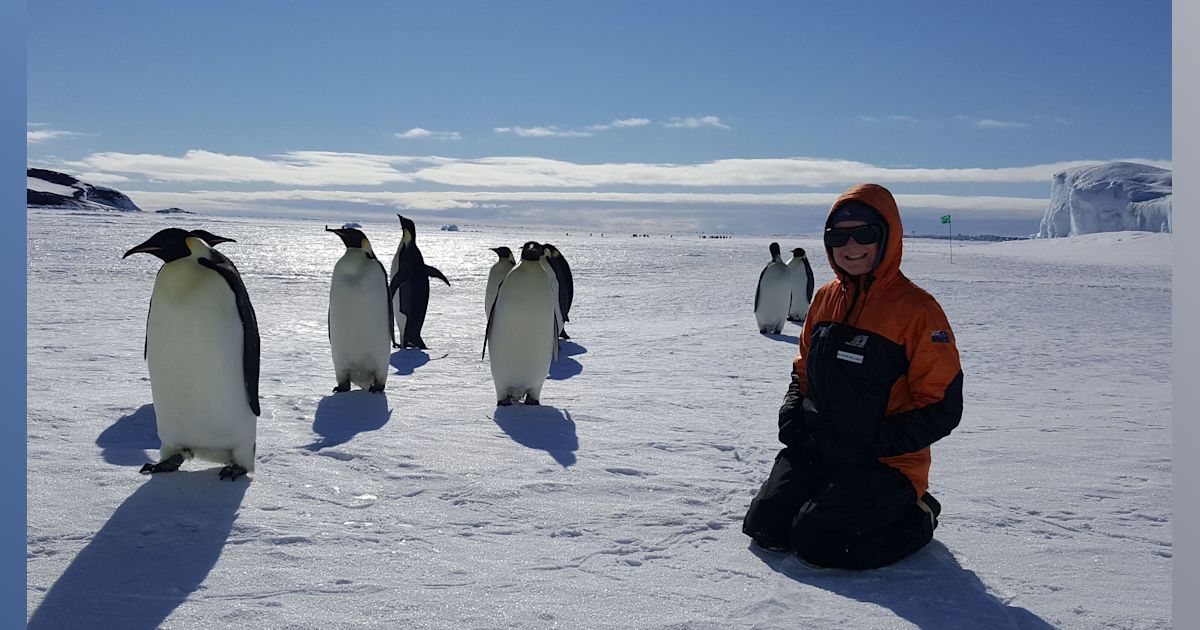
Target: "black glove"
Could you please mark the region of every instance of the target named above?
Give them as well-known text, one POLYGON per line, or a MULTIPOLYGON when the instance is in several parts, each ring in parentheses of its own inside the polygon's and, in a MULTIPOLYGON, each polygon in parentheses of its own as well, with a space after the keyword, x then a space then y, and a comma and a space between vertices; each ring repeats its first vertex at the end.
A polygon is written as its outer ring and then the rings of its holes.
POLYGON ((802 404, 804 397, 800 389, 800 381, 797 375, 793 374, 783 403, 779 410, 778 418, 779 434, 779 441, 788 446, 797 447, 801 445, 808 433, 805 414, 802 404))

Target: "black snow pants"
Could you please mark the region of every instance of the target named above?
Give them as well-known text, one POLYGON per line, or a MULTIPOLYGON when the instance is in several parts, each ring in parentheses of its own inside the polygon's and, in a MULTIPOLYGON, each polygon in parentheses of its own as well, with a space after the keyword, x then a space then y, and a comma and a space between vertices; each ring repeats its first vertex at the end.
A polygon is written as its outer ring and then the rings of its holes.
POLYGON ((779 454, 768 478, 752 501, 743 523, 743 531, 761 547, 794 551, 806 561, 817 566, 853 569, 868 569, 886 566, 915 552, 930 542, 940 509, 936 500, 927 492, 919 503, 913 486, 903 473, 878 461, 828 470, 818 465, 805 447, 785 447, 779 454))

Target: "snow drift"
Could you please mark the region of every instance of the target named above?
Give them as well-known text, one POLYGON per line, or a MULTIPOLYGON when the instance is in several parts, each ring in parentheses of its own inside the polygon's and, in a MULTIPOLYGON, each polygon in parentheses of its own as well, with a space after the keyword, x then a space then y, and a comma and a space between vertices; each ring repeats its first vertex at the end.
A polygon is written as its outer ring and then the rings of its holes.
POLYGON ((1126 162, 1111 162, 1103 164, 1069 169, 1057 173, 1053 176, 1050 204, 1041 222, 1038 238, 1070 236, 1103 232, 1136 231, 1171 232, 1172 190, 1172 171, 1152 166, 1126 162))

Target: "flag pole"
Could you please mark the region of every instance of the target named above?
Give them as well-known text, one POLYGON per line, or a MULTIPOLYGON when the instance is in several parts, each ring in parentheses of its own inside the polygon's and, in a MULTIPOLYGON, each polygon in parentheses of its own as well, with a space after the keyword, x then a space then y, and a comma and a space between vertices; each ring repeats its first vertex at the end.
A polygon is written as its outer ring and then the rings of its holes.
POLYGON ((941 223, 948 225, 948 232, 950 247, 950 263, 953 264, 953 234, 952 229, 951 214, 945 214, 947 215, 942 215, 940 219, 941 223))

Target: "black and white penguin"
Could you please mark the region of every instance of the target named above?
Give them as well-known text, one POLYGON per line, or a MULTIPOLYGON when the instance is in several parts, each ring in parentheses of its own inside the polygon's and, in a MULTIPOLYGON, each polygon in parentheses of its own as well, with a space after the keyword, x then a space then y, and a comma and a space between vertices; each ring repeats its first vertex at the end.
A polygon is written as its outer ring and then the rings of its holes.
POLYGON ((164 262, 156 277, 147 320, 145 355, 151 379, 152 395, 161 447, 159 463, 142 466, 141 473, 155 473, 176 471, 186 459, 198 458, 224 464, 219 478, 232 480, 254 470, 257 418, 260 413, 259 392, 260 339, 255 313, 238 270, 228 258, 212 249, 202 236, 177 228, 166 228, 126 252, 122 258, 138 253, 150 253, 164 262))
POLYGON ((502 246, 490 249, 497 254, 498 259, 489 270, 485 294, 485 317, 489 314, 495 299, 497 289, 500 283, 507 274, 517 264, 510 248, 502 246))
POLYGON ((804 321, 815 289, 813 272, 804 249, 797 247, 792 250, 793 257, 787 264, 791 274, 792 284, 788 320, 799 323, 804 321))
POLYGON ((772 242, 770 246, 771 260, 764 268, 760 274, 755 296, 755 315, 760 333, 780 334, 788 315, 791 293, 791 276, 788 267, 781 259, 779 243, 772 242))
POLYGON ((559 323, 556 319, 557 297, 551 286, 553 274, 546 271, 545 265, 546 252, 539 243, 530 240, 522 248, 520 261, 507 275, 499 286, 496 298, 489 316, 482 355, 487 356, 490 344, 490 363, 498 405, 505 406, 524 399, 524 404, 539 405, 540 394, 552 360, 557 357, 559 323))
POLYGON ((569 321, 569 313, 573 300, 574 289, 571 269, 565 258, 553 244, 543 244, 548 254, 547 260, 556 277, 558 285, 558 300, 564 329, 559 331, 559 338, 564 339, 571 339, 565 331, 565 323, 569 321))
POLYGON ((416 243, 415 225, 413 221, 397 214, 403 229, 402 238, 392 262, 390 291, 393 295, 393 307, 397 329, 400 333, 400 343, 395 347, 426 349, 426 345, 420 337, 427 310, 430 286, 429 277, 437 277, 450 286, 448 279, 436 268, 425 264, 423 257, 416 243))
POLYGON ((383 393, 388 375, 390 344, 394 342, 392 308, 386 271, 374 253, 368 239, 362 231, 355 228, 325 229, 340 237, 347 249, 335 265, 331 283, 328 314, 328 330, 336 378, 335 392, 347 392, 353 384, 374 393, 383 393))

